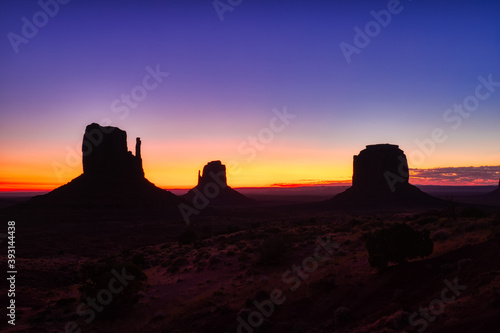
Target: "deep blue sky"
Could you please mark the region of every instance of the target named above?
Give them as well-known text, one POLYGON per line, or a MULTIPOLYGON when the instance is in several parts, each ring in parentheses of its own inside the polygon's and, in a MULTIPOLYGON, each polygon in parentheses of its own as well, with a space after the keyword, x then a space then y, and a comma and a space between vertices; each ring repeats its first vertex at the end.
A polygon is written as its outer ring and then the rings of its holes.
POLYGON ((59 8, 59 12, 15 53, 7 35, 11 32, 21 35, 22 17, 30 19, 41 9, 36 1, 5 0, 0 4, 1 40, 0 47, 0 145, 4 175, 17 180, 36 175, 39 182, 55 183, 67 181, 80 172, 82 167, 73 167, 61 177, 53 171, 53 161, 66 164, 67 146, 78 147, 85 125, 108 118, 113 125, 128 131, 130 143, 136 135, 143 137, 146 172, 154 182, 167 186, 191 185, 195 180, 195 171, 212 159, 233 160, 245 165, 244 171, 233 178, 233 183, 243 185, 263 185, 275 182, 300 182, 304 180, 346 179, 350 177, 352 158, 367 144, 387 142, 399 144, 409 157, 411 167, 479 166, 500 164, 500 87, 481 103, 478 109, 455 129, 442 120, 446 110, 475 92, 479 75, 500 82, 500 1, 401 1, 401 10, 348 64, 339 46, 342 41, 353 45, 356 25, 362 29, 373 19, 369 11, 387 10, 388 1, 244 1, 220 19, 211 1, 93 1, 73 0, 59 8), (284 108, 298 116, 250 162, 236 147, 269 124, 274 109, 284 108), (111 108, 112 102, 141 83, 147 72, 145 68, 158 66, 170 75, 122 120, 111 108), (420 149, 414 141, 428 139, 435 127, 443 128, 448 139, 419 162, 410 153, 420 149))

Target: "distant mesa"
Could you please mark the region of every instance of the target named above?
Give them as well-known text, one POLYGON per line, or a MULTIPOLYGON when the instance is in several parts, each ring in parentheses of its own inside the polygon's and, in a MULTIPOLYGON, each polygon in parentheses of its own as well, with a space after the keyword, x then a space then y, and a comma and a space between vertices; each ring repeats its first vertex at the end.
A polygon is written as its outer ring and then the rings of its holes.
POLYGON ((369 145, 356 156, 353 157, 353 167, 352 188, 357 191, 362 192, 388 192, 400 191, 408 187, 409 175, 409 171, 406 157, 404 153, 397 145, 385 144, 378 144, 376 145, 369 145))
POLYGON ((227 185, 226 166, 219 160, 208 162, 204 167, 202 173, 198 170, 198 184, 182 197, 189 202, 193 203, 194 206, 225 206, 234 205, 238 206, 245 205, 254 205, 258 202, 245 196, 227 185))
POLYGON ((425 205, 430 206, 442 204, 442 201, 427 194, 409 183, 409 170, 406 156, 398 145, 388 144, 377 144, 373 145, 369 145, 357 155, 354 156, 353 163, 353 168, 352 187, 341 193, 329 200, 329 203, 340 206, 344 205, 349 206, 369 207, 388 206, 399 204, 406 206, 420 206, 425 205))
POLYGON ((135 156, 127 149, 127 133, 119 128, 108 126, 104 127, 93 123, 86 127, 82 145, 83 174, 64 185, 44 195, 35 197, 28 202, 59 205, 59 207, 77 208, 86 207, 93 209, 135 209, 139 207, 154 207, 169 211, 178 212, 177 205, 185 201, 170 192, 157 187, 145 178, 142 165, 140 137, 136 139, 135 156))
POLYGON ((225 188, 228 186, 227 183, 226 166, 221 163, 218 159, 217 161, 213 161, 208 163, 204 166, 202 175, 198 170, 198 181, 197 188, 205 188, 205 186, 216 181, 220 187, 225 188))

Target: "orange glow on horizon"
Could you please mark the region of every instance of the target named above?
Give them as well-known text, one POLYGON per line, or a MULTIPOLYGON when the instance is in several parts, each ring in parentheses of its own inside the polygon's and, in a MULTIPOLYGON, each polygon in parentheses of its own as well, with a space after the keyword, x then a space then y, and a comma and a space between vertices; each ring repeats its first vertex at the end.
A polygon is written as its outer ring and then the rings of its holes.
MULTIPOLYGON (((240 153, 237 149, 242 140, 231 138, 221 138, 203 142, 197 139, 182 141, 176 140, 168 141, 150 139, 146 136, 143 140, 142 154, 144 171, 147 179, 163 189, 189 189, 197 185, 197 174, 207 162, 220 159, 227 168, 228 185, 234 188, 253 187, 290 187, 350 184, 352 175, 352 155, 359 153, 360 147, 346 147, 334 148, 317 144, 277 138, 253 157, 240 153)), ((3 147, 0 152, 0 191, 49 191, 67 183, 82 173, 80 138, 76 138, 68 145, 51 142, 45 144, 25 142, 8 145, 8 150, 3 147)), ((485 157, 463 154, 453 150, 428 156, 422 165, 412 165, 409 159, 410 168, 428 169, 452 164, 465 166, 469 163, 480 159, 482 163, 475 163, 476 166, 491 165, 498 165, 498 155, 488 153, 485 157)), ((410 176, 410 183, 418 185, 498 185, 498 178, 493 180, 480 178, 463 182, 441 181, 415 178, 413 172, 410 176)))

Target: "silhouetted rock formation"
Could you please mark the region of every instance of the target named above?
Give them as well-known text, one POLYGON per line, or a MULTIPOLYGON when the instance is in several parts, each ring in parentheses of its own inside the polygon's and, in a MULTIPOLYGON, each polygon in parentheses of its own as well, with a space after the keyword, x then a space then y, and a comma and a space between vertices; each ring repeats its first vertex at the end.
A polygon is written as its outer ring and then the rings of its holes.
POLYGON ((339 205, 367 207, 390 206, 397 204, 402 204, 406 206, 436 205, 442 203, 442 201, 427 194, 409 183, 409 171, 406 157, 403 151, 397 145, 385 144, 378 144, 374 145, 369 145, 356 156, 354 156, 353 167, 352 187, 332 198, 329 202, 339 205))
POLYGON ((393 178, 396 184, 400 183, 404 186, 408 184, 409 176, 408 166, 405 154, 397 145, 383 144, 377 145, 369 145, 356 156, 356 154, 353 159, 353 168, 352 187, 361 191, 393 191, 390 185, 390 179, 393 178))
POLYGON ((85 132, 82 145, 83 161, 83 170, 85 175, 89 177, 123 179, 140 179, 144 178, 144 172, 142 166, 142 160, 140 154, 140 138, 136 138, 136 157, 127 148, 127 136, 126 132, 118 128, 109 126, 103 127, 95 123, 87 126, 85 132))
MULTIPOLYGON (((490 193, 490 195, 495 197, 499 197, 500 200, 500 179, 499 181, 499 187, 497 189, 490 193)), ((500 205, 500 202, 499 203, 500 205)))
POLYGON ((39 203, 47 207, 56 205, 60 209, 65 207, 70 209, 115 210, 129 211, 155 208, 153 209, 179 214, 178 205, 185 201, 170 192, 157 187, 145 178, 142 166, 141 149, 141 142, 139 138, 136 139, 136 153, 135 157, 127 148, 127 135, 125 131, 115 127, 103 127, 94 123, 87 126, 83 138, 82 148, 83 158, 83 174, 64 185, 44 195, 35 197, 27 203, 31 205, 39 203))
POLYGON ((212 206, 249 205, 254 205, 258 203, 233 189, 227 185, 226 168, 219 160, 215 161, 212 161, 205 165, 203 169, 203 173, 198 172, 198 184, 186 194, 182 197, 188 201, 193 203, 195 207, 199 206, 198 209, 208 205, 212 206))
POLYGON ((209 183, 213 183, 216 179, 220 187, 226 188, 227 186, 226 167, 219 161, 212 161, 205 165, 203 169, 203 172, 202 176, 198 170, 198 181, 197 188, 204 188, 209 183))

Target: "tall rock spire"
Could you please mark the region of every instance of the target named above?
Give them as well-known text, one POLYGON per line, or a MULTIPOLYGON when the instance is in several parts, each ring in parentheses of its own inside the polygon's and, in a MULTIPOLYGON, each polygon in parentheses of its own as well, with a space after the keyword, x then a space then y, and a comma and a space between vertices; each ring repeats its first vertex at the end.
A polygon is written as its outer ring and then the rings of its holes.
POLYGON ((141 141, 139 137, 137 137, 136 140, 136 155, 135 153, 136 158, 141 159, 141 141))
POLYGON ((111 213, 120 216, 146 209, 154 214, 159 214, 168 217, 180 216, 179 205, 186 202, 170 192, 156 186, 145 178, 142 166, 141 149, 141 138, 136 138, 135 157, 127 148, 127 135, 125 131, 115 127, 104 127, 94 123, 87 126, 84 133, 82 146, 83 160, 83 173, 66 184, 55 189, 47 194, 33 198, 29 204, 45 207, 57 207, 58 211, 62 206, 70 210, 91 209, 95 212, 111 213))

